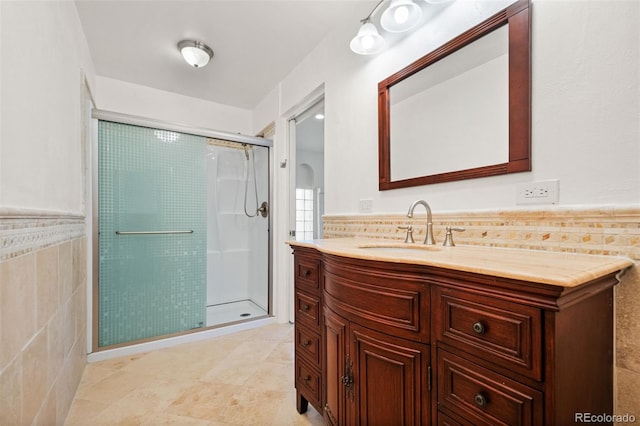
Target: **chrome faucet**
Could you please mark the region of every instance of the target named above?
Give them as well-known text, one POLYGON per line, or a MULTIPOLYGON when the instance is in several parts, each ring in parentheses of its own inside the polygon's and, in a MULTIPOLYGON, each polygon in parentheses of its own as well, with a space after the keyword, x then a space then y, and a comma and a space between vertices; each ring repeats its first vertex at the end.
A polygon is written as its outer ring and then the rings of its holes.
POLYGON ((425 200, 415 200, 411 205, 407 214, 407 218, 413 218, 413 214, 414 210, 417 205, 423 205, 426 209, 427 216, 426 229, 426 233, 425 237, 424 244, 429 245, 434 245, 435 241, 433 235, 432 213, 430 207, 425 200))

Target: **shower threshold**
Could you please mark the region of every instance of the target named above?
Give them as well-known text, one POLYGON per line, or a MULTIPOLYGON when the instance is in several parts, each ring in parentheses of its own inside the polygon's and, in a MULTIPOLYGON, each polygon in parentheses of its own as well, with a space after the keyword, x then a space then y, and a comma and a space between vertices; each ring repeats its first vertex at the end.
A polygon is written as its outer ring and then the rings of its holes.
POLYGON ((215 305, 207 306, 206 313, 207 313, 206 326, 209 327, 241 321, 259 318, 263 318, 269 314, 266 311, 249 299, 239 301, 215 305))

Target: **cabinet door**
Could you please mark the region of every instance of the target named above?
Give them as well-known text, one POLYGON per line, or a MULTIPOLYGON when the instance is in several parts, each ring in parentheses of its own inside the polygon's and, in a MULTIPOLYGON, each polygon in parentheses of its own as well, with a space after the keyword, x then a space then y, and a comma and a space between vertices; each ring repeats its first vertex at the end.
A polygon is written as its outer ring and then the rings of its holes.
POLYGON ((374 426, 409 425, 419 425, 428 424, 430 420, 428 371, 429 365, 429 346, 379 333, 350 322, 351 356, 353 360, 353 366, 355 403, 352 420, 353 424, 374 426))
MULTIPOLYGON (((324 416, 327 424, 336 425, 344 425, 346 417, 346 409, 345 405, 347 394, 348 379, 352 376, 349 371, 344 371, 351 366, 350 360, 346 360, 346 348, 347 322, 341 317, 325 307, 324 312, 324 341, 326 344, 323 361, 325 384, 325 397, 324 416)), ((353 398, 352 392, 349 392, 349 397, 353 398)))

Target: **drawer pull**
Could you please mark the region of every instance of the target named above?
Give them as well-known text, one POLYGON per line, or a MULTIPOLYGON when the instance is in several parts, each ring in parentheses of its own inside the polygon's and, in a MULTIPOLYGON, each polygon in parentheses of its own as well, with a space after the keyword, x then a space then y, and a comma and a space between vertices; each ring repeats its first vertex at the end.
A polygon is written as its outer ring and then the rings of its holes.
POLYGON ((487 400, 485 396, 481 393, 479 393, 474 396, 474 400, 475 404, 479 407, 485 407, 487 404, 487 400))
POLYGON ((343 385, 347 387, 351 387, 353 384, 353 378, 347 375, 345 375, 341 377, 341 381, 343 385))
POLYGON ((346 394, 347 398, 353 401, 354 399, 354 390, 353 367, 353 363, 348 354, 347 355, 345 360, 344 369, 344 375, 340 379, 346 390, 346 394))
POLYGON ((302 310, 306 312, 310 310, 310 306, 309 304, 305 304, 302 306, 302 310))
POLYGON ((302 341, 301 345, 306 348, 307 347, 311 344, 311 341, 307 340, 303 342, 302 341))
POLYGON ((486 328, 484 324, 483 323, 478 321, 479 322, 475 322, 472 326, 473 331, 477 334, 483 334, 486 332, 486 328))

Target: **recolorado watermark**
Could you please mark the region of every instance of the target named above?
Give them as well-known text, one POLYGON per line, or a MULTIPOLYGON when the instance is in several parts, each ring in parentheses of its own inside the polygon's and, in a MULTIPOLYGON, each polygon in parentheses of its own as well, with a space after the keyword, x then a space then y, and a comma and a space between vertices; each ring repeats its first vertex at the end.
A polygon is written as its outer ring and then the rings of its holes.
POLYGON ((635 423, 636 419, 635 415, 627 413, 625 414, 605 414, 607 413, 597 414, 585 412, 576 412, 574 415, 574 422, 579 423, 635 423))

